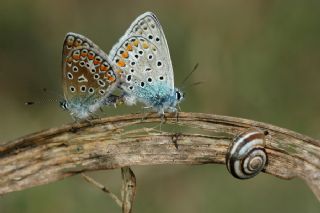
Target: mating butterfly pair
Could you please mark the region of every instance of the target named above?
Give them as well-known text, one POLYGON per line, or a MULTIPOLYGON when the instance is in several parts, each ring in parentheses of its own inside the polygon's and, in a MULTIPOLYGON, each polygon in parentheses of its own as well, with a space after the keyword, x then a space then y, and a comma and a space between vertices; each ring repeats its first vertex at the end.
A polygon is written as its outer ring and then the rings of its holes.
POLYGON ((65 100, 61 101, 61 106, 65 109, 69 110, 72 116, 77 119, 86 119, 104 105, 116 104, 121 99, 126 105, 132 105, 138 102, 145 104, 147 108, 151 108, 163 116, 165 111, 172 112, 177 112, 176 106, 183 98, 183 93, 178 89, 174 87, 174 81, 173 70, 168 47, 166 39, 161 26, 156 16, 150 12, 146 12, 138 17, 131 25, 124 35, 113 47, 108 55, 89 39, 81 35, 73 33, 67 33, 63 46, 63 60, 62 64, 63 76, 63 87, 65 100), (120 97, 113 95, 113 93, 118 87, 122 92, 120 97))

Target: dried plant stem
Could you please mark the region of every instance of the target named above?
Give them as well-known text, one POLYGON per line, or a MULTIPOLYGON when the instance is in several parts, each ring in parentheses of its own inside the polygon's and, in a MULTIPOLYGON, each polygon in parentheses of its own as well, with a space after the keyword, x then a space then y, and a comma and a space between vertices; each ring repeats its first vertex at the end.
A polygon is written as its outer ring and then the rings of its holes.
MULTIPOLYGON (((289 179, 297 177, 305 180, 320 200, 320 141, 311 138, 286 129, 263 123, 245 119, 198 113, 179 113, 179 121, 177 125, 175 116, 167 116, 167 124, 173 124, 172 128, 178 126, 182 132, 169 131, 160 132, 144 126, 148 124, 156 125, 160 123, 159 115, 154 114, 150 115, 141 122, 142 114, 135 114, 98 119, 89 123, 71 124, 58 128, 54 128, 35 133, 7 143, 0 146, 0 195, 60 180, 66 177, 92 170, 104 170, 120 168, 133 165, 182 164, 202 164, 215 163, 224 164, 229 144, 234 136, 249 128, 258 128, 268 132, 266 140, 266 151, 268 155, 268 164, 265 169, 266 173, 285 179, 289 179)), ((163 125, 163 129, 169 125, 163 125)))
POLYGON ((81 173, 81 176, 88 182, 93 185, 107 194, 116 202, 119 207, 122 207, 122 201, 114 194, 105 186, 95 180, 87 175, 83 173, 81 173))

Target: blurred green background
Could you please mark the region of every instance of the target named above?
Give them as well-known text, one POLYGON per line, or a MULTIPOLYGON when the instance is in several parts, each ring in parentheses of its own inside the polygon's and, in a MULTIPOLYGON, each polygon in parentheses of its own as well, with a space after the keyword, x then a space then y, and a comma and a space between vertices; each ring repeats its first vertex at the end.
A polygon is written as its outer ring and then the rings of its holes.
MULTIPOLYGON (((288 128, 319 139, 320 80, 320 0, 284 0, 280 1, 264 0, 231 0, 227 1, 209 0, 194 1, 186 0, 164 1, 97 1, 57 0, 53 1, 33 0, 0 0, 0 89, 1 105, 0 141, 4 142, 41 129, 58 126, 73 121, 68 113, 62 111, 56 102, 46 102, 30 107, 25 106, 24 102, 30 100, 59 99, 62 94, 60 66, 62 42, 66 33, 72 31, 86 35, 107 52, 137 16, 146 11, 152 11, 156 13, 164 29, 169 45, 174 68, 176 85, 190 72, 196 62, 200 63, 198 70, 191 78, 189 82, 206 81, 201 85, 187 90, 187 99, 181 106, 183 111, 212 113, 247 118, 265 122, 288 128), (40 90, 44 87, 60 95, 46 95, 40 90)), ((223 165, 207 165, 203 166, 154 166, 134 167, 138 180, 138 192, 133 212, 182 212, 186 213, 201 212, 289 212, 320 213, 320 205, 305 183, 300 180, 285 181, 263 174, 251 180, 241 182, 231 177, 223 165)), ((11 193, 0 198, 0 213, 109 212, 120 212, 117 206, 106 195, 87 184, 79 177, 72 177, 62 181, 18 192, 11 193)), ((116 170, 89 173, 116 192, 120 190, 120 172, 116 170)), ((135 108, 121 107, 117 110, 111 110, 108 114, 122 114, 128 112, 137 112, 135 108)))

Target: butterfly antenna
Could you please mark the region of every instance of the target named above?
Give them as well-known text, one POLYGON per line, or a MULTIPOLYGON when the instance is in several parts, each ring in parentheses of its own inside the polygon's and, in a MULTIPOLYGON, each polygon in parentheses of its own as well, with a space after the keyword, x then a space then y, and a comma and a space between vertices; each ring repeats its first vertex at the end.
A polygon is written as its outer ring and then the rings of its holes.
POLYGON ((199 82, 195 82, 190 84, 183 87, 182 88, 183 90, 187 90, 185 89, 189 88, 200 85, 206 82, 202 81, 197 81, 199 82))
POLYGON ((182 82, 181 85, 183 85, 191 76, 196 70, 198 68, 199 64, 200 63, 196 63, 193 69, 192 70, 185 78, 182 82))
POLYGON ((59 97, 60 99, 64 99, 64 97, 60 94, 54 91, 51 91, 46 88, 42 88, 42 92, 48 94, 50 94, 52 96, 59 97))
MULTIPOLYGON (((29 105, 41 104, 54 102, 56 103, 61 101, 55 98, 44 98, 37 101, 28 101, 24 103, 26 105, 31 106, 29 105)), ((62 96, 54 92, 46 90, 48 89, 43 87, 42 92, 49 94, 48 93, 54 96, 58 96, 58 97, 63 99, 62 96)))
POLYGON ((28 101, 24 103, 26 105, 31 106, 29 105, 41 104, 55 102, 55 103, 60 101, 56 99, 44 99, 46 100, 32 101, 28 101))

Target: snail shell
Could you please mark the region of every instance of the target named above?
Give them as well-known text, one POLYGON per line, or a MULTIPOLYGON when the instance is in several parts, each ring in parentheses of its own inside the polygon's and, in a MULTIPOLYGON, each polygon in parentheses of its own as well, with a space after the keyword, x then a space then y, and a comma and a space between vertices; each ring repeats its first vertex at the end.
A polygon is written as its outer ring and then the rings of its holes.
POLYGON ((230 147, 228 152, 226 156, 226 163, 228 171, 235 177, 241 179, 246 179, 251 178, 257 175, 260 171, 264 169, 267 163, 267 155, 265 149, 265 135, 262 131, 256 130, 251 129, 242 133, 236 137, 230 147))

